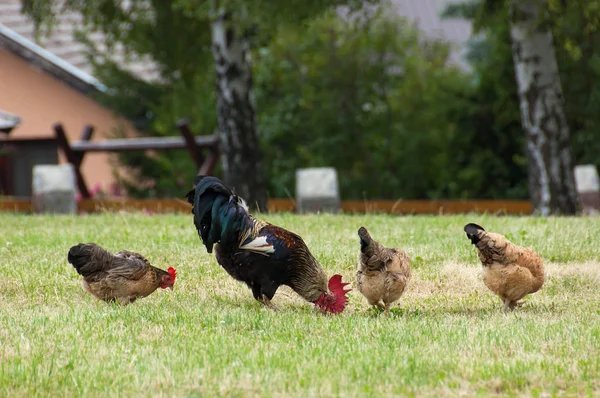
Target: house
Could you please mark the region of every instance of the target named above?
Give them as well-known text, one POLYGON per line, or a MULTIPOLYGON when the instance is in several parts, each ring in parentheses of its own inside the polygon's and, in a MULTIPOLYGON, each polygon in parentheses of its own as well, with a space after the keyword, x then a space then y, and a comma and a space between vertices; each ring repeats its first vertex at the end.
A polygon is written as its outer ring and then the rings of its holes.
MULTIPOLYGON (((78 15, 66 13, 60 16, 50 37, 43 39, 39 45, 34 42, 34 25, 28 18, 20 13, 20 0, 5 0, 0 3, 0 157, 4 160, 0 165, 0 195, 29 196, 31 192, 31 170, 34 164, 64 162, 63 154, 58 150, 52 125, 58 122, 63 123, 69 141, 78 140, 85 125, 90 124, 95 128, 92 140, 100 140, 112 136, 117 129, 128 135, 140 134, 129 122, 94 100, 92 94, 106 88, 91 75, 91 68, 84 55, 84 47, 74 39, 74 28, 77 24, 78 15)), ((111 155, 93 153, 85 156, 81 169, 85 179, 91 185, 98 183, 106 190, 114 180, 111 155)), ((127 65, 149 80, 154 77, 153 69, 144 61, 127 65)))

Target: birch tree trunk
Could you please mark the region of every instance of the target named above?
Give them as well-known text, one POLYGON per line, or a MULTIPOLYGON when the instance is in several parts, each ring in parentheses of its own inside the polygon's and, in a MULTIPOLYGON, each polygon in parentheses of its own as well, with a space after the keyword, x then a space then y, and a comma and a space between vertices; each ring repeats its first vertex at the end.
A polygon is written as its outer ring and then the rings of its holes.
POLYGON ((545 28, 539 26, 540 17, 546 5, 546 0, 513 0, 512 5, 511 27, 512 49, 516 79, 518 84, 522 124, 526 134, 529 176, 529 190, 534 210, 543 216, 554 214, 573 214, 577 212, 577 199, 573 171, 571 146, 568 126, 566 120, 562 92, 551 32, 545 28))
POLYGON ((266 192, 264 180, 261 168, 261 156, 257 131, 253 90, 252 73, 249 60, 249 48, 247 40, 242 35, 237 35, 229 12, 220 11, 212 24, 212 50, 215 62, 216 74, 218 130, 224 176, 224 180, 237 194, 245 199, 251 208, 266 210, 266 192))

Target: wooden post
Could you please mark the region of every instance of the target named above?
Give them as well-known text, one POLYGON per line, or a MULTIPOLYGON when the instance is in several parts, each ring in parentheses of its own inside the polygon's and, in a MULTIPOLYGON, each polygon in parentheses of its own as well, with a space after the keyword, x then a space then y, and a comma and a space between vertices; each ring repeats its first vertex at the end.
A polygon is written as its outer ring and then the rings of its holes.
MULTIPOLYGON (((91 125, 86 125, 82 131, 82 133, 80 139, 83 142, 88 142, 90 141, 94 131, 94 127, 91 125)), ((73 151, 78 160, 78 165, 81 165, 85 152, 83 151, 79 152, 75 151, 73 151)))
MULTIPOLYGON (((86 184, 85 180, 82 174, 80 169, 81 161, 81 157, 73 151, 70 145, 67 137, 64 131, 62 124, 56 123, 54 127, 58 144, 62 149, 65 156, 68 162, 72 164, 74 169, 77 181, 78 188, 83 198, 90 198, 91 196, 86 184)), ((84 135, 85 134, 88 130, 84 131, 84 135)), ((89 135, 91 138, 91 131, 89 135)))
POLYGON ((216 144, 210 148, 210 152, 202 165, 199 170, 199 175, 212 175, 220 154, 218 144, 216 144))
POLYGON ((94 126, 87 124, 82 131, 81 137, 80 140, 83 141, 90 141, 91 138, 94 132, 94 126))
POLYGON ((202 168, 203 164, 205 160, 202 155, 196 143, 194 135, 189 128, 189 126, 186 120, 182 119, 177 122, 177 125, 186 143, 186 146, 190 155, 196 164, 199 169, 202 168))
POLYGON ((194 136, 185 120, 180 120, 177 124, 183 137, 144 137, 128 139, 119 139, 90 142, 95 128, 90 125, 86 125, 82 132, 80 141, 70 143, 62 125, 58 123, 54 125, 57 141, 65 156, 67 161, 73 165, 77 180, 78 188, 83 198, 90 198, 91 196, 80 168, 86 152, 115 152, 151 149, 155 150, 178 149, 187 149, 198 168, 198 172, 203 175, 211 175, 220 156, 218 138, 214 136, 194 136), (203 148, 210 152, 205 158, 202 153, 203 148))

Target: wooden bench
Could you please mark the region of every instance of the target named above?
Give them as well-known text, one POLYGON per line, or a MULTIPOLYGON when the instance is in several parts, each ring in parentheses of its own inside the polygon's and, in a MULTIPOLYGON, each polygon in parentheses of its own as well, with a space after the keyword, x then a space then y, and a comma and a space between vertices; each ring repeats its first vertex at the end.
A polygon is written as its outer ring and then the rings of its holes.
POLYGON ((113 139, 94 142, 90 141, 94 131, 94 126, 86 125, 83 130, 79 141, 70 142, 61 123, 54 124, 54 129, 58 145, 63 152, 67 161, 73 165, 80 194, 84 198, 90 198, 91 196, 80 168, 86 152, 118 152, 142 150, 174 150, 187 149, 189 153, 199 170, 197 174, 206 175, 212 174, 219 157, 219 141, 216 135, 202 136, 194 136, 185 120, 181 120, 176 124, 183 136, 165 137, 144 137, 124 139, 113 139), (208 155, 204 156, 201 150, 208 150, 208 155))

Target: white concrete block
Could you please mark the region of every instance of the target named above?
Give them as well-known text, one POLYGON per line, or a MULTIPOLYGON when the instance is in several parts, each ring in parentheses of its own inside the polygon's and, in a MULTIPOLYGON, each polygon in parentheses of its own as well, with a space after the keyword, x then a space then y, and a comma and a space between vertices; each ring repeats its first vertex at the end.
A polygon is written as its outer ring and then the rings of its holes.
POLYGON ((323 211, 338 212, 340 207, 340 198, 337 172, 335 168, 309 168, 305 169, 298 169, 296 172, 296 192, 297 210, 301 213, 323 211))
POLYGON ((76 182, 74 170, 72 165, 68 163, 61 165, 36 165, 33 169, 33 177, 32 190, 34 211, 40 213, 75 213, 77 209, 77 204, 75 199, 76 191, 76 182))
POLYGON ((600 210, 600 183, 597 168, 593 165, 577 165, 574 171, 577 191, 581 212, 587 215, 598 215, 600 210))
POLYGON ((600 181, 597 169, 596 169, 595 165, 577 165, 574 172, 577 191, 578 193, 591 192, 600 192, 600 181))

